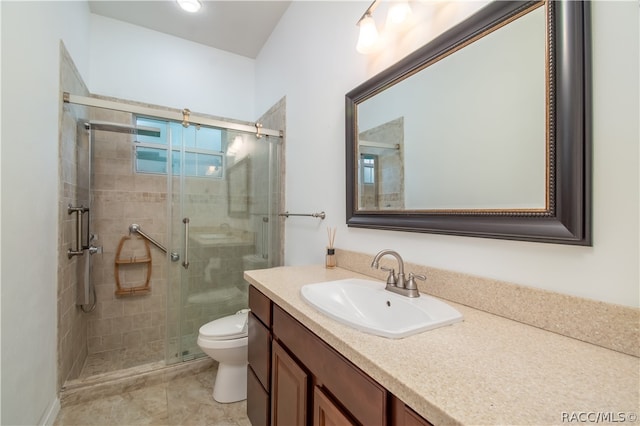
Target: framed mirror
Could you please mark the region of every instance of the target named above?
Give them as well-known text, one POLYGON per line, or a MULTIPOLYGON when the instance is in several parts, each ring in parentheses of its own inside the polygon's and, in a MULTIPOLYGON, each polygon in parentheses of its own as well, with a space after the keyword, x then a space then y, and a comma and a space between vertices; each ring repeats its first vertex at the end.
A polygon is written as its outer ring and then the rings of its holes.
POLYGON ((589 10, 588 1, 500 1, 490 3, 466 20, 444 33, 401 61, 346 94, 346 187, 347 225, 357 227, 580 245, 591 245, 591 154, 589 10))

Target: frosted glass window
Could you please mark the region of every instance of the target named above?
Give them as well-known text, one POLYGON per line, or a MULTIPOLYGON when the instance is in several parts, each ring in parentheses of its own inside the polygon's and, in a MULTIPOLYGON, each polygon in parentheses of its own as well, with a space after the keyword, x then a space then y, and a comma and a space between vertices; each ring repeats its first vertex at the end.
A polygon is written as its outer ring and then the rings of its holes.
POLYGON ((135 155, 136 172, 143 172, 161 174, 167 174, 167 149, 150 148, 145 146, 136 146, 135 155))
POLYGON ((136 135, 135 155, 135 169, 137 173, 167 174, 168 162, 171 161, 171 168, 174 175, 178 175, 182 173, 186 176, 221 179, 224 175, 224 158, 222 150, 223 130, 214 128, 192 125, 185 128, 180 122, 172 122, 144 117, 136 117, 137 126, 153 127, 161 130, 159 135, 140 134, 136 135), (171 158, 167 158, 169 144, 173 147, 171 158), (183 150, 175 149, 179 147, 184 142, 183 150))
POLYGON ((221 152, 222 150, 222 136, 223 130, 215 128, 196 126, 183 127, 181 123, 173 122, 170 125, 172 136, 174 139, 174 145, 182 136, 184 139, 185 148, 190 149, 198 149, 221 152))

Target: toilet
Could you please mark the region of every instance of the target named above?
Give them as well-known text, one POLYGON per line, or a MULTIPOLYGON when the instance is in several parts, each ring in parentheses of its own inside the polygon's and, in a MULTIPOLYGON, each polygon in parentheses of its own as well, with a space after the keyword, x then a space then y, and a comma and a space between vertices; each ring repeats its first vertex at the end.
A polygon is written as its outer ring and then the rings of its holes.
POLYGON ((246 399, 247 389, 248 337, 248 308, 234 314, 210 322, 200 327, 197 343, 204 353, 219 363, 213 390, 213 398, 217 401, 223 403, 237 402, 246 399))

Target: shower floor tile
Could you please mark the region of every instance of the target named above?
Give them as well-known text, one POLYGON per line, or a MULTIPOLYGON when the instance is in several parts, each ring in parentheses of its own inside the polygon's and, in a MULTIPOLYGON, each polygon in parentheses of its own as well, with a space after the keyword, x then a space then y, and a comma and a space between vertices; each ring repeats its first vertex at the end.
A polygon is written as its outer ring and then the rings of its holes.
POLYGON ((156 349, 143 347, 132 349, 120 349, 98 353, 88 355, 78 379, 85 379, 89 377, 97 375, 156 362, 164 360, 164 353, 162 349, 156 349))
POLYGON ((90 425, 209 425, 232 426, 251 426, 246 414, 246 401, 229 404, 221 404, 214 401, 212 395, 213 384, 216 370, 215 366, 202 372, 172 380, 169 382, 145 387, 118 395, 100 398, 88 402, 63 406, 53 426, 90 425))

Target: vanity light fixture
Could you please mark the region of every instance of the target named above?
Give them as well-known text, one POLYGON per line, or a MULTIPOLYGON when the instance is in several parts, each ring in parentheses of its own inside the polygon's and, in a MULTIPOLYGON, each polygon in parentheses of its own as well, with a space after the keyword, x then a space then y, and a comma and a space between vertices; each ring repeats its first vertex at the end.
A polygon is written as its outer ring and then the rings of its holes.
POLYGON ((202 3, 198 0, 176 0, 179 6, 184 10, 191 13, 194 13, 200 10, 202 6, 202 3))
MULTIPOLYGON (((356 24, 360 29, 358 41, 355 49, 360 53, 365 54, 372 53, 376 48, 379 36, 373 16, 373 13, 378 6, 381 0, 374 0, 356 24)), ((398 26, 406 20, 411 13, 411 9, 408 0, 392 0, 392 4, 389 9, 387 19, 387 26, 398 26)))
POLYGON ((375 22, 373 18, 369 12, 359 21, 360 32, 358 41, 356 47, 357 51, 363 54, 367 54, 372 52, 375 46, 378 39, 378 33, 375 22))
POLYGON ((356 25, 360 28, 358 41, 355 49, 360 53, 367 54, 372 52, 378 39, 378 32, 372 14, 379 4, 380 0, 374 0, 359 20, 356 25))
POLYGON ((389 10, 387 17, 387 23, 395 26, 401 24, 407 20, 412 11, 410 6, 407 0, 397 0, 399 1, 394 1, 392 5, 389 10))

